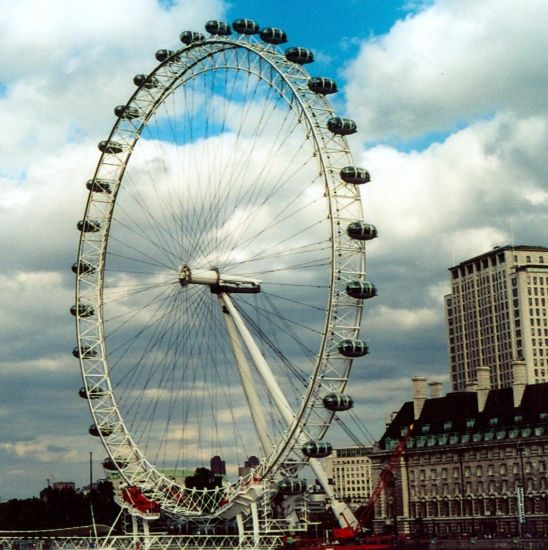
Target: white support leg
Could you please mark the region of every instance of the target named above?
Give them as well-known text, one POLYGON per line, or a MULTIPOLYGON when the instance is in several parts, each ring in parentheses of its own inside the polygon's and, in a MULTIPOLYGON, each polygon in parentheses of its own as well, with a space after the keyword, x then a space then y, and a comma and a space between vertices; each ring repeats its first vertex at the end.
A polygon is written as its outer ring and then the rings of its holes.
POLYGON ((254 547, 257 548, 259 547, 259 541, 260 543, 259 535, 260 531, 259 526, 259 520, 258 507, 256 502, 252 502, 251 507, 252 525, 253 533, 254 547))
POLYGON ((245 542, 245 534, 243 518, 241 514, 237 514, 236 517, 237 526, 239 538, 239 545, 242 546, 245 542))
POLYGON ((142 522, 143 527, 144 543, 144 550, 148 550, 149 549, 151 545, 150 534, 149 525, 149 521, 143 517, 142 522))
POLYGON ((272 444, 268 436, 268 431, 264 413, 264 408, 261 403, 255 388, 252 377, 251 370, 245 357, 238 334, 231 315, 228 310, 224 310, 223 315, 230 342, 237 364, 240 377, 246 398, 251 412, 251 416, 256 429, 264 455, 267 456, 272 452, 272 444))
POLYGON ((139 537, 139 532, 138 519, 135 515, 131 515, 132 526, 133 544, 134 549, 138 549, 139 537))
MULTIPOLYGON (((218 295, 229 313, 252 360, 276 406, 288 426, 292 425, 295 416, 291 407, 267 363, 230 298, 226 293, 218 295)), ((350 508, 336 497, 333 486, 328 483, 328 479, 324 469, 318 459, 310 458, 309 462, 321 486, 330 500, 333 511, 341 527, 358 527, 359 523, 350 508)), ((297 438, 300 444, 306 443, 306 436, 302 431, 297 438)))

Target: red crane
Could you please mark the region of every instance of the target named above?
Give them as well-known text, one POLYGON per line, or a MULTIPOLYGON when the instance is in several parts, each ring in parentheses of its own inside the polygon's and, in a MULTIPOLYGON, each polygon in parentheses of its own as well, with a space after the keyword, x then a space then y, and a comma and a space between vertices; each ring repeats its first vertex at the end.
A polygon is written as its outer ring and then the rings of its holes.
POLYGON ((357 528, 353 529, 349 527, 345 528, 333 528, 333 538, 337 540, 345 540, 353 538, 360 533, 363 527, 372 516, 375 506, 388 482, 392 478, 393 471, 406 448, 407 441, 412 432, 414 426, 412 423, 408 428, 406 433, 399 441, 385 466, 382 471, 369 500, 358 519, 359 524, 357 528))

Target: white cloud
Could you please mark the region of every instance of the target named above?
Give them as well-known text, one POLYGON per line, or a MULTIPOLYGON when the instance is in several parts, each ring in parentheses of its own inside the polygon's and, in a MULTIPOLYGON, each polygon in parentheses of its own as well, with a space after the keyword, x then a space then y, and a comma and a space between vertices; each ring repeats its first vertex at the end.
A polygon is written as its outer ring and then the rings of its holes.
POLYGON ((464 120, 504 110, 527 116, 546 108, 545 91, 548 85, 548 69, 545 59, 548 43, 545 25, 548 15, 548 4, 542 0, 526 0, 517 7, 511 0, 461 1, 439 0, 426 9, 395 24, 387 35, 364 42, 358 56, 348 67, 346 74, 348 81, 346 92, 349 104, 349 110, 360 125, 361 130, 367 139, 402 138, 419 136, 428 132, 450 130, 464 120))
POLYGON ((544 232, 546 215, 544 211, 545 183, 541 176, 545 162, 544 153, 548 144, 548 124, 542 116, 533 116, 523 119, 507 113, 502 113, 487 121, 478 122, 451 135, 442 143, 435 143, 423 151, 402 152, 392 147, 376 146, 364 152, 362 162, 372 171, 374 181, 364 191, 367 216, 379 226, 383 242, 375 254, 388 255, 409 245, 412 251, 427 246, 426 254, 446 253, 446 262, 452 257, 459 261, 468 255, 480 253, 495 245, 510 242, 514 230, 517 237, 534 235, 533 226, 541 236, 544 232), (532 226, 523 224, 523 212, 536 215, 532 226))
POLYGON ((376 330, 414 330, 431 326, 441 321, 440 311, 432 308, 416 308, 412 309, 398 308, 391 308, 382 304, 373 310, 367 322, 374 325, 376 330))

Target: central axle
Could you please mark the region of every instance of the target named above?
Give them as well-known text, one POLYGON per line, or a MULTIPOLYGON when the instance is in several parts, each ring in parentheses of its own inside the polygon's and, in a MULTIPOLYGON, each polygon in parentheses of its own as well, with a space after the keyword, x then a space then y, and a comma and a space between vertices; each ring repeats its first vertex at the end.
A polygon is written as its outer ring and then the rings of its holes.
POLYGON ((218 294, 221 293, 259 293, 261 289, 260 286, 261 281, 257 279, 248 278, 235 275, 226 275, 222 274, 216 269, 205 270, 201 269, 192 269, 187 265, 183 265, 179 271, 179 283, 184 287, 191 284, 204 285, 209 286, 212 293, 218 294))

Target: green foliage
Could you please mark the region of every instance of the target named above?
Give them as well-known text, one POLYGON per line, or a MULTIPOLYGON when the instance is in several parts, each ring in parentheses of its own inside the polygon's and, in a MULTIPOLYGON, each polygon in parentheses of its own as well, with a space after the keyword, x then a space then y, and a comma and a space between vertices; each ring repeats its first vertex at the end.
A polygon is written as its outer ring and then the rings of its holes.
POLYGON ((98 484, 97 488, 87 495, 72 489, 54 489, 49 487, 40 491, 40 498, 22 499, 24 500, 13 499, 0 504, 0 530, 10 531, 53 529, 87 525, 92 523, 90 503, 92 504, 96 523, 111 524, 115 521, 120 508, 114 503, 112 483, 105 481, 98 484))

